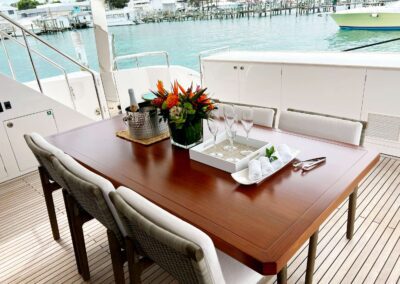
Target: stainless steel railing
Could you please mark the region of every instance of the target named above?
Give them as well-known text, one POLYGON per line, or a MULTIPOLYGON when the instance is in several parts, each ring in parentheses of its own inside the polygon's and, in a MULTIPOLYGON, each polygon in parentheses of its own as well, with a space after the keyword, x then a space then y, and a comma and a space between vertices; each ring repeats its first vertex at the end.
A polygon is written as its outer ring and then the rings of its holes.
POLYGON ((224 46, 222 47, 216 48, 208 50, 207 50, 200 52, 198 57, 199 63, 200 76, 201 84, 203 84, 203 72, 202 61, 202 57, 205 55, 209 55, 213 53, 219 52, 225 50, 230 50, 230 47, 228 46, 224 46))
POLYGON ((136 63, 136 66, 139 67, 139 58, 151 56, 161 56, 159 55, 165 56, 167 66, 170 67, 169 56, 168 52, 164 51, 154 51, 152 52, 147 52, 132 54, 124 55, 120 56, 116 56, 114 59, 113 64, 116 70, 118 70, 118 62, 121 61, 131 59, 135 59, 136 63))
MULTIPOLYGON (((65 68, 43 55, 39 52, 31 48, 30 49, 31 53, 33 53, 41 58, 62 72, 64 76, 68 89, 73 106, 76 111, 75 99, 75 95, 74 95, 72 87, 71 87, 67 72, 65 68)), ((14 79, 15 79, 15 74, 13 70, 11 62, 9 57, 8 55, 8 51, 4 43, 4 39, 6 38, 9 40, 11 40, 21 46, 27 48, 25 44, 16 39, 4 32, 0 30, 0 39, 1 39, 3 43, 3 47, 7 57, 8 57, 7 59, 9 63, 10 70, 14 79)))
MULTIPOLYGON (((2 18, 14 26, 20 29, 22 33, 27 51, 34 71, 35 78, 38 84, 40 91, 43 93, 42 87, 32 55, 32 50, 29 45, 27 38, 27 34, 33 38, 52 50, 62 57, 80 68, 80 69, 90 73, 93 81, 100 112, 102 118, 104 118, 104 110, 101 102, 99 90, 95 72, 68 55, 62 52, 45 41, 32 32, 27 29, 9 17, 4 14, 0 12, 0 18, 2 18)), ((9 65, 12 62, 8 59, 9 65)), ((4 49, 4 42, 3 47, 4 49)))

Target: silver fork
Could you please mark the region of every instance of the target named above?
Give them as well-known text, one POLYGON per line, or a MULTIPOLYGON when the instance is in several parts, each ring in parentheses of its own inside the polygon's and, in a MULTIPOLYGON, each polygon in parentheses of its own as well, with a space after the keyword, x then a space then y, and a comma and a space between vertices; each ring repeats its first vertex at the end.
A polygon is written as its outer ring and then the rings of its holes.
POLYGON ((317 157, 319 158, 315 158, 307 160, 295 162, 292 164, 295 169, 299 169, 300 168, 304 171, 308 171, 314 168, 320 164, 325 162, 326 161, 326 157, 317 157))

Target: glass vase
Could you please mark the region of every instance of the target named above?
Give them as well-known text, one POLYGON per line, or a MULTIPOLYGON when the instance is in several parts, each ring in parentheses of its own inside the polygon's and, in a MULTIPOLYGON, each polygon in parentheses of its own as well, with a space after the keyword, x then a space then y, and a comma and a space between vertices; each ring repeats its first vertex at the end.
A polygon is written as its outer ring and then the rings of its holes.
POLYGON ((171 143, 176 146, 186 149, 188 149, 203 142, 203 122, 202 118, 197 120, 193 121, 184 125, 180 128, 177 127, 175 123, 168 123, 170 132, 171 143))

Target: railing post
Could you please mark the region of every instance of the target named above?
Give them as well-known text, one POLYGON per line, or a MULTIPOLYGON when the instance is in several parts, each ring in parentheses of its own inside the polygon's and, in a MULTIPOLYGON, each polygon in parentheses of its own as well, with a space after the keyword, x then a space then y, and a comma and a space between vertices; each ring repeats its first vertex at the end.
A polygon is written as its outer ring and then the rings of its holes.
POLYGON ((0 34, 0 40, 1 40, 4 51, 5 54, 7 59, 10 71, 13 78, 15 80, 16 78, 12 65, 9 55, 8 51, 5 44, 5 40, 2 34, 0 34))
POLYGON ((43 93, 42 85, 41 85, 39 77, 37 72, 36 67, 34 63, 30 48, 29 46, 25 32, 23 29, 21 29, 22 33, 24 39, 28 54, 30 60, 35 76, 37 83, 41 93, 43 93))

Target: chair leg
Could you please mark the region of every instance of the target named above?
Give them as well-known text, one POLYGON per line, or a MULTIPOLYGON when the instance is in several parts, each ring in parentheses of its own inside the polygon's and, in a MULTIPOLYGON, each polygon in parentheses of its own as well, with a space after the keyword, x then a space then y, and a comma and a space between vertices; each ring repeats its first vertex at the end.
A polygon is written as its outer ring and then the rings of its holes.
POLYGON ((277 283, 280 284, 286 284, 287 282, 287 266, 285 265, 279 272, 277 276, 277 283))
POLYGON ((73 235, 74 233, 76 244, 76 250, 78 254, 79 261, 82 278, 86 281, 90 279, 90 274, 87 255, 85 244, 85 240, 83 230, 83 223, 80 217, 79 211, 80 210, 75 201, 69 194, 68 196, 68 202, 70 205, 71 220, 73 235))
POLYGON ((121 246, 117 239, 115 235, 111 230, 107 230, 107 234, 109 243, 109 247, 111 255, 112 264, 113 268, 114 276, 115 283, 119 284, 120 283, 125 283, 124 269, 123 268, 124 263, 124 259, 121 246))
POLYGON ((318 229, 311 237, 309 242, 309 246, 307 262, 306 278, 305 283, 308 284, 312 284, 314 271, 315 261, 317 248, 318 240, 318 229))
POLYGON ((357 198, 358 188, 357 188, 350 194, 349 198, 348 213, 347 230, 346 235, 347 239, 351 240, 353 236, 354 232, 355 217, 356 213, 357 202, 357 198))
POLYGON ((59 237, 60 238, 58 225, 56 215, 53 198, 52 194, 53 190, 47 173, 44 168, 40 166, 39 169, 39 173, 43 190, 45 200, 49 218, 53 236, 54 240, 59 240, 59 237))
POLYGON ((127 257, 128 261, 129 279, 129 283, 133 284, 137 284, 141 283, 141 271, 142 273, 140 266, 138 256, 135 251, 135 249, 132 241, 128 238, 125 239, 127 257))
POLYGON ((82 273, 81 269, 81 265, 79 257, 79 253, 77 249, 77 244, 76 237, 73 225, 71 219, 71 210, 72 212, 71 206, 68 202, 69 197, 67 191, 64 189, 62 190, 63 194, 64 202, 66 210, 66 213, 70 231, 72 243, 73 245, 74 253, 76 261, 77 268, 80 275, 82 273))

